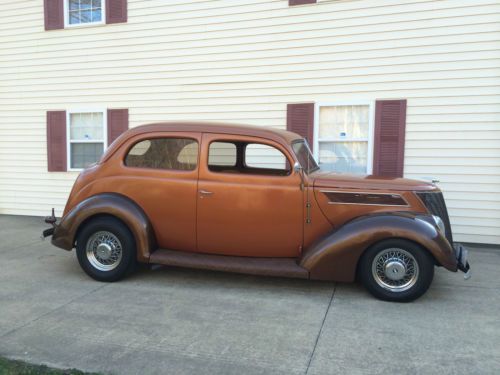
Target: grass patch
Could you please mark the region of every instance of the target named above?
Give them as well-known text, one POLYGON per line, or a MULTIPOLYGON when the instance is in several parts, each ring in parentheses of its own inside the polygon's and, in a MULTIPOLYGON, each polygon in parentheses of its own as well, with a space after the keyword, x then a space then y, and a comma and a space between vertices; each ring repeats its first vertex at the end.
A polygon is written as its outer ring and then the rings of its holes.
POLYGON ((83 372, 75 369, 71 369, 63 370, 55 369, 42 365, 33 365, 22 361, 12 360, 0 357, 0 374, 3 375, 99 375, 94 373, 92 374, 83 372))

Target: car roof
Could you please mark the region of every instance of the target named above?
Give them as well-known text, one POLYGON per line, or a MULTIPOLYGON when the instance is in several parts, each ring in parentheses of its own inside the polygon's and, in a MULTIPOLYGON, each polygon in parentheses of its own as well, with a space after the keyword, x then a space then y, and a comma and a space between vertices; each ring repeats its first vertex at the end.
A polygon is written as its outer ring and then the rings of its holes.
POLYGON ((232 135, 251 136, 269 139, 282 143, 290 144, 295 140, 302 139, 301 135, 285 130, 261 126, 227 123, 205 122, 183 122, 178 121, 174 122, 170 122, 152 123, 131 128, 117 138, 115 142, 106 151, 101 160, 101 162, 106 160, 127 140, 135 136, 149 133, 166 132, 186 132, 207 133, 230 134, 232 135))
POLYGON ((302 138, 298 134, 281 129, 269 127, 250 125, 230 123, 202 122, 163 122, 159 123, 153 123, 135 127, 129 130, 130 136, 140 134, 151 132, 189 132, 212 133, 228 134, 243 135, 247 135, 273 139, 280 138, 286 142, 289 143, 294 140, 302 138))

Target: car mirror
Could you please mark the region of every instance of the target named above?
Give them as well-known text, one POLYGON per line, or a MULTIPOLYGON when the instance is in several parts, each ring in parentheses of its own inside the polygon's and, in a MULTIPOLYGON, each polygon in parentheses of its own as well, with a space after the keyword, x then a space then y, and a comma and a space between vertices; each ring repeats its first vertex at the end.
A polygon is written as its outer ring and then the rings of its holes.
POLYGON ((303 168, 300 164, 299 162, 295 162, 295 163, 293 167, 294 172, 298 173, 302 173, 303 172, 303 168))

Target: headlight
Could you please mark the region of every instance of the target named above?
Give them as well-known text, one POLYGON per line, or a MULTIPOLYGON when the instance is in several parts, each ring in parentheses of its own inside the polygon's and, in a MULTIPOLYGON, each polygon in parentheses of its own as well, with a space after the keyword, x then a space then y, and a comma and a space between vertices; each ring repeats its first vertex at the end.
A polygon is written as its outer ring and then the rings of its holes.
POLYGON ((446 229, 443 221, 439 216, 433 215, 432 216, 434 220, 436 225, 443 234, 446 234, 446 229))

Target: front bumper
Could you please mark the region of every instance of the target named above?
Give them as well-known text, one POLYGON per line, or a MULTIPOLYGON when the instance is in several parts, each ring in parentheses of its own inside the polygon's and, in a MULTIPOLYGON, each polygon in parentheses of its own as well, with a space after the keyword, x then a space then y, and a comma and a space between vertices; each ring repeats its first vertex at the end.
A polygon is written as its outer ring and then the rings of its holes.
POLYGON ((457 268, 465 274, 464 277, 467 281, 471 276, 471 272, 470 265, 468 259, 468 251, 463 245, 455 243, 453 246, 455 252, 455 256, 457 260, 457 268))
POLYGON ((50 216, 46 216, 44 220, 46 222, 44 223, 51 224, 52 226, 52 228, 50 228, 43 230, 41 237, 42 239, 46 239, 45 238, 53 235, 55 230, 57 226, 56 224, 57 220, 54 213, 54 209, 52 209, 52 213, 50 216))

